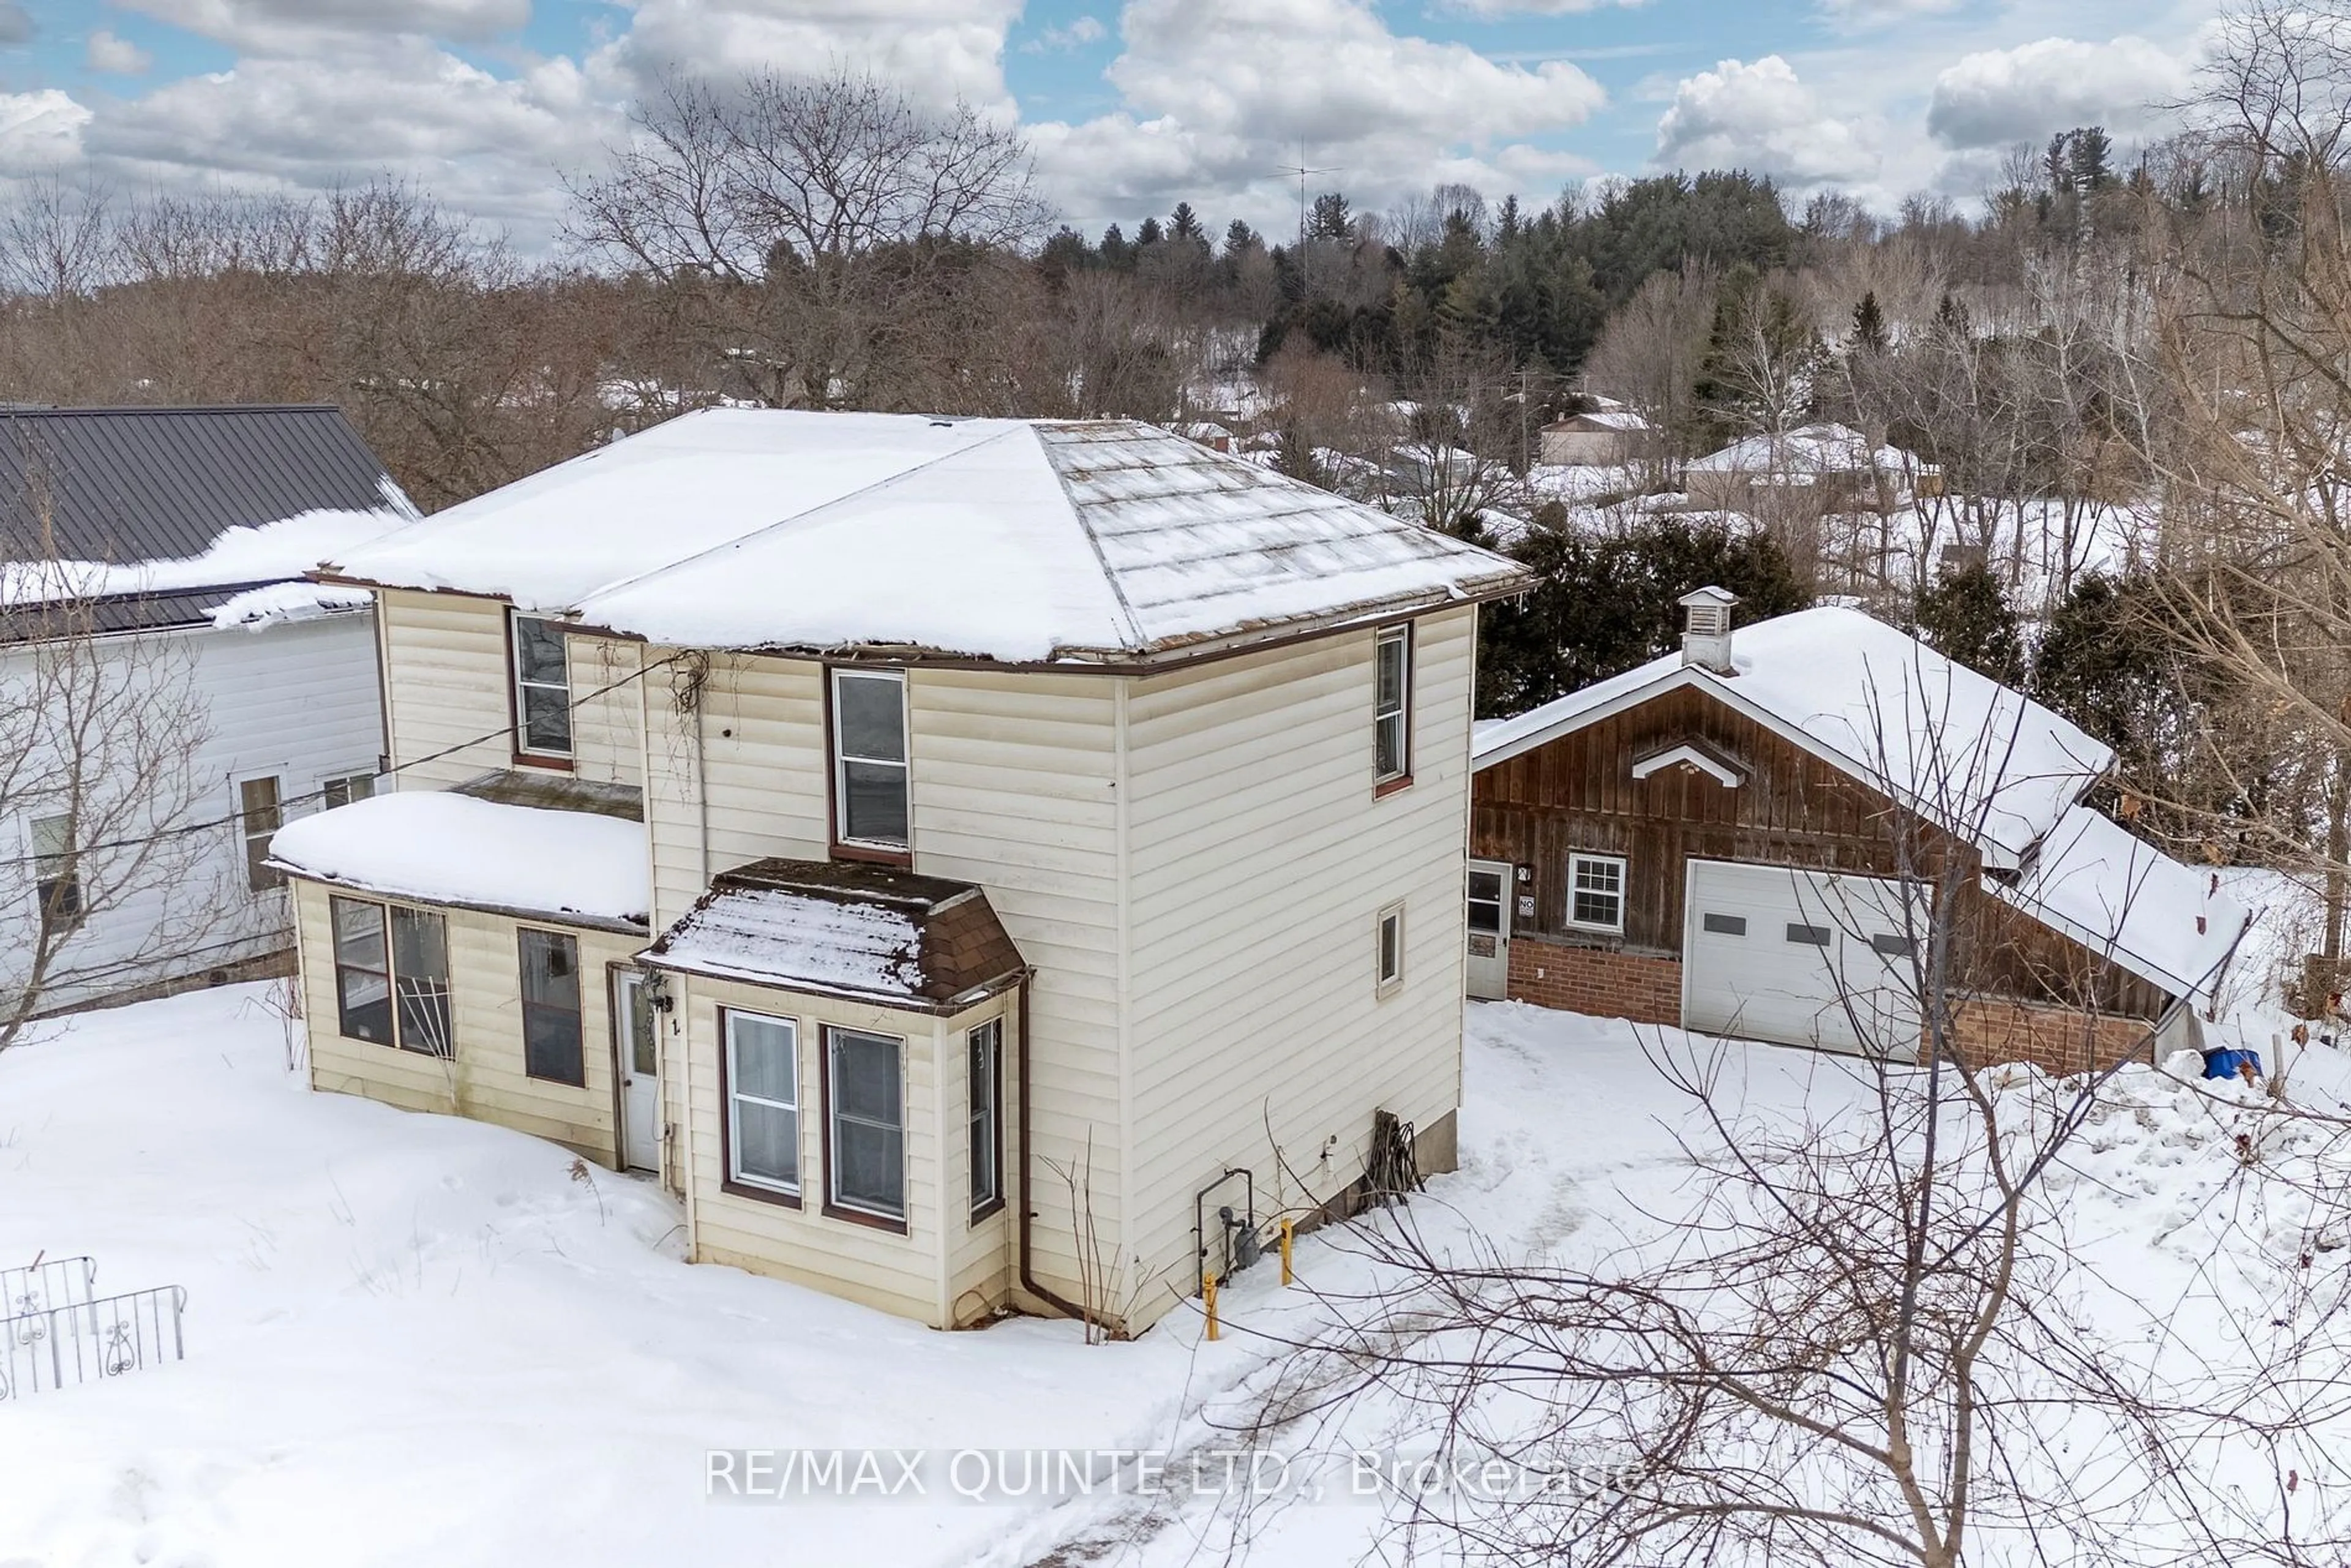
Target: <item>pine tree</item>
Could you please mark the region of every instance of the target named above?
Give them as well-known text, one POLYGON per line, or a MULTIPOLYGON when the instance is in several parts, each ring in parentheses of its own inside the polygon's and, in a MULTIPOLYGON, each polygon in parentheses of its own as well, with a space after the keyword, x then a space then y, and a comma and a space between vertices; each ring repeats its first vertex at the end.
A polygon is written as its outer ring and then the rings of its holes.
POLYGON ((1165 234, 1169 239, 1187 242, 1206 246, 1207 241, 1205 231, 1189 202, 1178 202, 1170 216, 1165 234))
POLYGON ((2010 686, 2022 686, 2027 671, 2020 620, 1988 566, 1976 563, 1946 574, 1932 587, 1919 591, 1913 598, 1912 632, 1948 658, 2010 686))
POLYGON ((2079 192, 2091 193, 2105 189, 2116 183, 2111 168, 2112 143, 2102 127, 2092 126, 2073 131, 2067 135, 2067 163, 2074 188, 2079 192))
POLYGON ((1347 242, 1354 237, 1354 222, 1347 199, 1341 193, 1328 193, 1315 197, 1311 212, 1308 227, 1308 238, 1347 242))
POLYGON ((1236 218, 1228 225, 1224 242, 1224 258, 1228 261, 1237 260, 1252 249, 1261 247, 1263 242, 1259 235, 1243 219, 1236 218))
POLYGON ((1160 243, 1165 236, 1161 225, 1155 217, 1146 217, 1139 227, 1135 242, 1138 247, 1145 247, 1160 243))
POLYGON ((1866 291, 1854 309, 1849 341, 1855 350, 1874 354, 1884 353, 1891 344, 1886 319, 1874 291, 1866 291))

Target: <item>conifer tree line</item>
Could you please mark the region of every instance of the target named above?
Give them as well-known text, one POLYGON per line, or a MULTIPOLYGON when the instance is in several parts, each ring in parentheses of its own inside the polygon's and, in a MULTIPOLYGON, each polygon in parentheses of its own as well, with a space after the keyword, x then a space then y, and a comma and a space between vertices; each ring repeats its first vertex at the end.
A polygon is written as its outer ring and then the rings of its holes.
POLYGON ((1919 194, 1884 213, 1831 189, 1795 197, 1748 170, 1663 173, 1532 198, 1449 185, 1377 205, 1310 187, 1293 225, 1261 227, 1193 198, 1086 232, 1056 220, 1019 134, 968 108, 935 109, 862 75, 670 80, 637 107, 629 133, 559 182, 565 215, 557 245, 534 256, 413 185, 380 177, 318 196, 169 194, 58 177, 18 183, 0 204, 0 398, 44 404, 327 401, 341 405, 423 506, 444 507, 684 410, 714 404, 1150 420, 1230 444, 1255 461, 1522 556, 1544 586, 1489 621, 1481 707, 1510 712, 1672 646, 1675 596, 1706 580, 1742 593, 1748 618, 1840 594, 2058 706, 2124 757, 2114 800, 2140 830, 2209 861, 2303 864, 2330 887, 2326 954, 2338 955, 2351 822, 2351 553, 2338 433, 2351 425, 2350 0, 2241 0, 2222 22, 2200 90, 2172 135, 2127 147, 2094 124, 2012 149, 1980 201, 1919 194), (1675 506, 1703 455, 1830 424, 1850 427, 1894 465, 1853 494, 1756 487, 1735 507, 1675 506), (1565 483, 1541 462, 1545 425, 1604 405, 1637 415, 1646 434, 1617 472, 1565 483))

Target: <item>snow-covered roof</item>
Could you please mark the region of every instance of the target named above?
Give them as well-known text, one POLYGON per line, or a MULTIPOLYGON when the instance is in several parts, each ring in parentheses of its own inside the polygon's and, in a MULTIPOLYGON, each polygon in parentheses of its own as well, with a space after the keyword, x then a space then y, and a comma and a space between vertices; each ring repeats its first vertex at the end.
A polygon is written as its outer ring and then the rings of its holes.
POLYGON ((1678 651, 1476 733, 1473 741, 1475 767, 1486 768, 1679 686, 1701 689, 1830 764, 1884 790, 1974 845, 1995 869, 2011 869, 2114 762, 2112 751, 2057 714, 1855 609, 1823 605, 1735 630, 1731 677, 1684 663, 1678 651))
POLYGON ((971 1004, 1019 977, 1026 967, 979 888, 966 883, 857 864, 768 860, 732 869, 715 879, 712 890, 649 947, 643 958, 656 967, 752 984, 947 1012, 971 1004))
POLYGON ((2172 994, 2210 999, 2245 928, 2249 913, 2220 888, 2219 876, 2172 859, 2090 807, 2077 804, 2049 831, 2030 868, 2012 886, 1989 878, 1985 885, 1995 896, 2172 994))
POLYGON ((454 507, 339 559, 338 573, 370 584, 487 593, 651 642, 695 647, 893 648, 1017 661, 1122 659, 1516 591, 1526 578, 1515 562, 1156 428, 1131 422, 1071 423, 762 410, 710 410, 684 415, 454 507))
POLYGON ((502 804, 453 792, 417 790, 376 797, 293 821, 275 833, 269 848, 272 862, 298 876, 426 902, 541 915, 568 923, 644 928, 651 904, 647 841, 643 823, 592 812, 557 810, 502 804))
POLYGON ((229 528, 214 538, 203 553, 183 558, 122 561, 49 558, 0 561, 0 603, 16 604, 167 592, 218 586, 281 582, 297 579, 328 560, 414 523, 418 514, 387 476, 381 505, 371 508, 322 509, 302 513, 258 526, 229 528))
POLYGON ((1546 429, 1567 430, 1585 429, 1634 433, 1646 432, 1652 427, 1646 419, 1632 410, 1618 408, 1599 408, 1557 421, 1546 429))
POLYGON ((1879 471, 1900 472, 1907 468, 1931 469, 1903 449, 1890 445, 1873 445, 1862 432, 1839 423, 1818 423, 1775 434, 1766 434, 1748 437, 1686 464, 1688 472, 1791 476, 1879 471))

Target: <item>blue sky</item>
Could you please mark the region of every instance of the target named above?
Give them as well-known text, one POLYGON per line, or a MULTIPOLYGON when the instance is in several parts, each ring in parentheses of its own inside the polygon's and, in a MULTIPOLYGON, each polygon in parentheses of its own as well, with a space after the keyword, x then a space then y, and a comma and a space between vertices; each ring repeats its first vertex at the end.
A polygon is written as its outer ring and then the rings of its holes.
POLYGON ((1834 184, 1885 208, 1916 189, 1972 198, 1995 171, 2001 146, 2084 120, 2105 122, 2122 142, 2164 129, 2150 103, 2182 94, 2221 0, 1453 0, 1411 5, 1342 0, 0 0, 0 177, 78 170, 121 185, 305 190, 386 171, 408 175, 528 243, 542 243, 560 208, 557 170, 587 166, 622 129, 626 104, 665 68, 714 74, 846 63, 896 78, 923 97, 962 97, 1024 124, 1050 195, 1073 223, 1131 222, 1186 196, 1216 219, 1236 213, 1269 225, 1295 203, 1295 183, 1279 172, 1300 151, 1363 206, 1384 205, 1443 178, 1542 201, 1592 178, 1735 162, 1773 175, 1796 194, 1834 184))

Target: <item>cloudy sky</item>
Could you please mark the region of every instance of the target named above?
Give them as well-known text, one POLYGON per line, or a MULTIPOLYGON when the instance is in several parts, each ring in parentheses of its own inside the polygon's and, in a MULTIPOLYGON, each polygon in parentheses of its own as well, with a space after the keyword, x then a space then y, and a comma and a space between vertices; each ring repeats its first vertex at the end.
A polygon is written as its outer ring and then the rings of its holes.
POLYGON ((560 212, 556 172, 591 164, 634 93, 662 71, 864 67, 935 99, 961 97, 1024 124, 1061 214, 1090 229, 1189 201, 1216 222, 1237 213, 1279 230, 1294 208, 1299 155, 1364 208, 1450 178, 1540 201, 1593 176, 1735 164, 1771 173, 1796 191, 1836 183, 1887 209, 1915 189, 1973 197, 2009 143, 2077 123, 2103 122, 2122 144, 2164 124, 2159 104, 2182 95, 2222 0, 0 0, 0 176, 84 171, 120 189, 242 186, 303 191, 388 170, 413 177, 536 249, 560 212))

